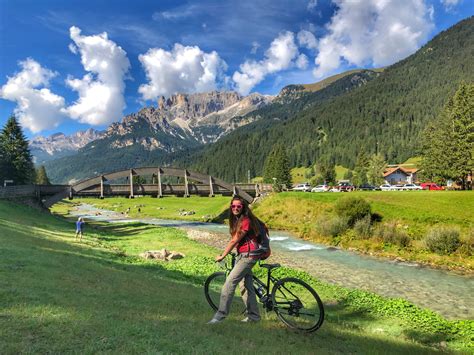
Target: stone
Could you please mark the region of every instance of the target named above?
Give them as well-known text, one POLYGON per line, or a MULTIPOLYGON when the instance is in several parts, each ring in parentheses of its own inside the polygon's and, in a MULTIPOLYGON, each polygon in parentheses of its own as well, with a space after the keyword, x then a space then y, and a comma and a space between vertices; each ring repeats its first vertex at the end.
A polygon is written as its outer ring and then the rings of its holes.
POLYGON ((166 261, 175 260, 181 259, 185 257, 185 254, 175 251, 168 251, 168 250, 164 248, 160 250, 154 250, 146 251, 138 255, 141 257, 147 259, 154 259, 166 261))
POLYGON ((184 258, 186 256, 182 253, 172 251, 166 258, 166 260, 176 260, 184 258))

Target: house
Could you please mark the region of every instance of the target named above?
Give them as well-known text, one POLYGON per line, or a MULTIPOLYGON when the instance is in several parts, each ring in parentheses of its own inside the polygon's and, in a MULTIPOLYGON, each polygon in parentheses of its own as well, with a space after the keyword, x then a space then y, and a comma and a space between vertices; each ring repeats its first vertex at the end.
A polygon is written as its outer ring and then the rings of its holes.
POLYGON ((385 182, 392 185, 410 183, 415 183, 417 180, 417 172, 420 170, 416 168, 409 168, 404 166, 397 165, 393 166, 390 166, 385 170, 384 175, 385 182))

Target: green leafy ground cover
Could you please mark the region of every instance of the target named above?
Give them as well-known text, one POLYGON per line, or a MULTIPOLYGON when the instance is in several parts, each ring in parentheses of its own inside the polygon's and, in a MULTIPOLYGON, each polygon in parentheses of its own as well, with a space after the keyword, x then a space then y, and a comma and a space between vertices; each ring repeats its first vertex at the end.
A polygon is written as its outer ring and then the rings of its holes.
MULTIPOLYGON (((474 195, 471 191, 358 191, 349 193, 307 193, 289 192, 272 195, 266 198, 254 208, 255 213, 272 228, 292 231, 304 238, 327 244, 337 245, 344 248, 354 248, 361 251, 389 257, 401 257, 408 260, 426 263, 436 266, 469 270, 474 270, 474 258, 472 254, 474 246, 474 195), (356 196, 364 198, 371 204, 372 211, 381 217, 380 223, 393 223, 408 234, 411 240, 409 247, 388 244, 379 238, 357 239, 351 230, 340 236, 333 238, 320 235, 317 228, 318 220, 321 216, 334 214, 334 205, 337 200, 348 196, 356 196), (428 251, 425 246, 424 239, 429 229, 448 225, 459 229, 464 246, 451 255, 439 255, 428 251)), ((225 212, 229 202, 229 197, 202 198, 193 196, 187 199, 176 197, 166 197, 162 199, 156 199, 149 197, 137 198, 132 200, 124 198, 109 198, 102 200, 92 198, 76 199, 72 203, 89 203, 101 208, 115 210, 121 212, 130 207, 130 217, 144 216, 175 219, 205 220, 219 216, 218 221, 227 216, 225 212), (179 210, 183 208, 187 211, 192 209, 196 214, 189 216, 179 216, 179 210), (137 206, 142 206, 139 215, 137 206)), ((67 213, 67 208, 63 208, 61 213, 67 213)), ((55 207, 58 212, 61 207, 55 207)))
POLYGON ((348 193, 302 193, 290 192, 273 195, 263 201, 255 208, 255 212, 273 228, 291 230, 306 238, 325 243, 338 245, 345 248, 355 248, 362 251, 372 252, 382 256, 401 257, 410 260, 424 262, 439 266, 472 270, 474 266, 474 258, 468 246, 473 244, 474 220, 474 195, 472 191, 360 191, 348 193), (371 204, 372 211, 381 217, 380 223, 394 223, 406 232, 411 239, 411 245, 405 248, 388 244, 377 238, 371 238, 362 240, 355 238, 354 233, 350 230, 344 234, 335 238, 320 236, 317 231, 317 221, 321 216, 334 214, 334 205, 337 200, 348 196, 356 196, 364 198, 371 204), (428 230, 440 226, 449 226, 459 229, 462 241, 466 247, 450 255, 438 255, 427 251, 423 240, 428 230))
POLYGON ((233 315, 225 322, 215 327, 204 325, 212 313, 203 296, 202 285, 207 275, 216 269, 211 257, 218 251, 188 239, 182 231, 140 224, 121 225, 100 223, 94 224, 89 223, 84 243, 73 242, 73 222, 12 203, 0 202, 0 353, 62 353, 66 352, 89 353, 228 353, 256 352, 271 353, 430 353, 438 349, 472 351, 473 321, 448 321, 427 310, 422 310, 402 300, 388 300, 367 292, 346 289, 321 283, 305 273, 285 268, 279 270, 280 276, 298 276, 313 284, 326 303, 327 317, 324 326, 314 334, 300 334, 289 330, 276 320, 273 314, 265 315, 262 323, 250 325, 239 322, 240 315, 233 315), (152 262, 136 257, 138 252, 164 247, 186 253, 187 258, 172 262, 152 262), (261 336, 248 337, 257 331, 261 336))
MULTIPOLYGON (((125 213, 129 207, 128 217, 135 217, 145 216, 168 219, 180 219, 196 221, 206 221, 216 218, 229 206, 230 198, 217 195, 213 198, 193 196, 189 198, 170 196, 166 196, 160 199, 149 197, 151 196, 138 197, 134 199, 122 198, 107 198, 102 200, 95 198, 76 198, 71 203, 85 203, 92 204, 96 207, 125 213), (180 214, 181 210, 187 212, 192 211, 196 213, 194 214, 185 216, 180 214)), ((61 205, 56 205, 53 209, 58 212, 61 205)), ((63 212, 67 213, 67 209, 63 209, 63 212)))

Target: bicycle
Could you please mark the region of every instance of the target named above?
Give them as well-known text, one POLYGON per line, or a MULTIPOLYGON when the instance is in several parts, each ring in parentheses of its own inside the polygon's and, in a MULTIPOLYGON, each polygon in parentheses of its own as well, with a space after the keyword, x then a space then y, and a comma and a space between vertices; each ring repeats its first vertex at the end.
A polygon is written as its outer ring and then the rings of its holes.
MULTIPOLYGON (((278 264, 265 264, 259 261, 260 267, 267 269, 267 278, 266 283, 254 275, 253 278, 253 286, 259 301, 263 306, 266 311, 274 311, 279 319, 287 326, 293 329, 308 332, 313 332, 320 328, 324 320, 324 307, 320 298, 314 289, 302 280, 296 278, 290 277, 279 279, 271 275, 272 271, 282 265, 278 264), (271 283, 273 287, 269 293, 271 283)), ((236 257, 234 253, 231 253, 231 262, 225 262, 224 265, 227 271, 216 272, 210 275, 205 282, 204 289, 206 299, 213 310, 217 312, 222 287, 228 274, 232 269, 235 264, 236 257)), ((239 312, 244 313, 245 309, 239 312)), ((233 301, 233 306, 237 303, 233 301)))

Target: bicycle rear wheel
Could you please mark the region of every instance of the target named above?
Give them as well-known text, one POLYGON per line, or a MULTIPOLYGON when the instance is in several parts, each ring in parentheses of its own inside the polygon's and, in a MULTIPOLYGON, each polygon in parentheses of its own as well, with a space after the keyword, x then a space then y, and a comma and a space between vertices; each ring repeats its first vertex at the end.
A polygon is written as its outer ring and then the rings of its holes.
MULTIPOLYGON (((210 275, 205 282, 204 287, 204 291, 206 299, 209 304, 214 311, 217 311, 219 306, 222 289, 226 279, 226 272, 217 272, 210 275)), ((237 287, 231 307, 230 312, 236 314, 241 314, 245 312, 245 307, 241 298, 240 293, 239 287, 237 287)))
POLYGON ((285 324, 291 328, 301 330, 307 332, 312 332, 317 330, 322 324, 324 320, 324 309, 322 301, 313 288, 301 280, 294 278, 284 278, 275 283, 272 292, 272 301, 274 309, 279 319, 285 324))

